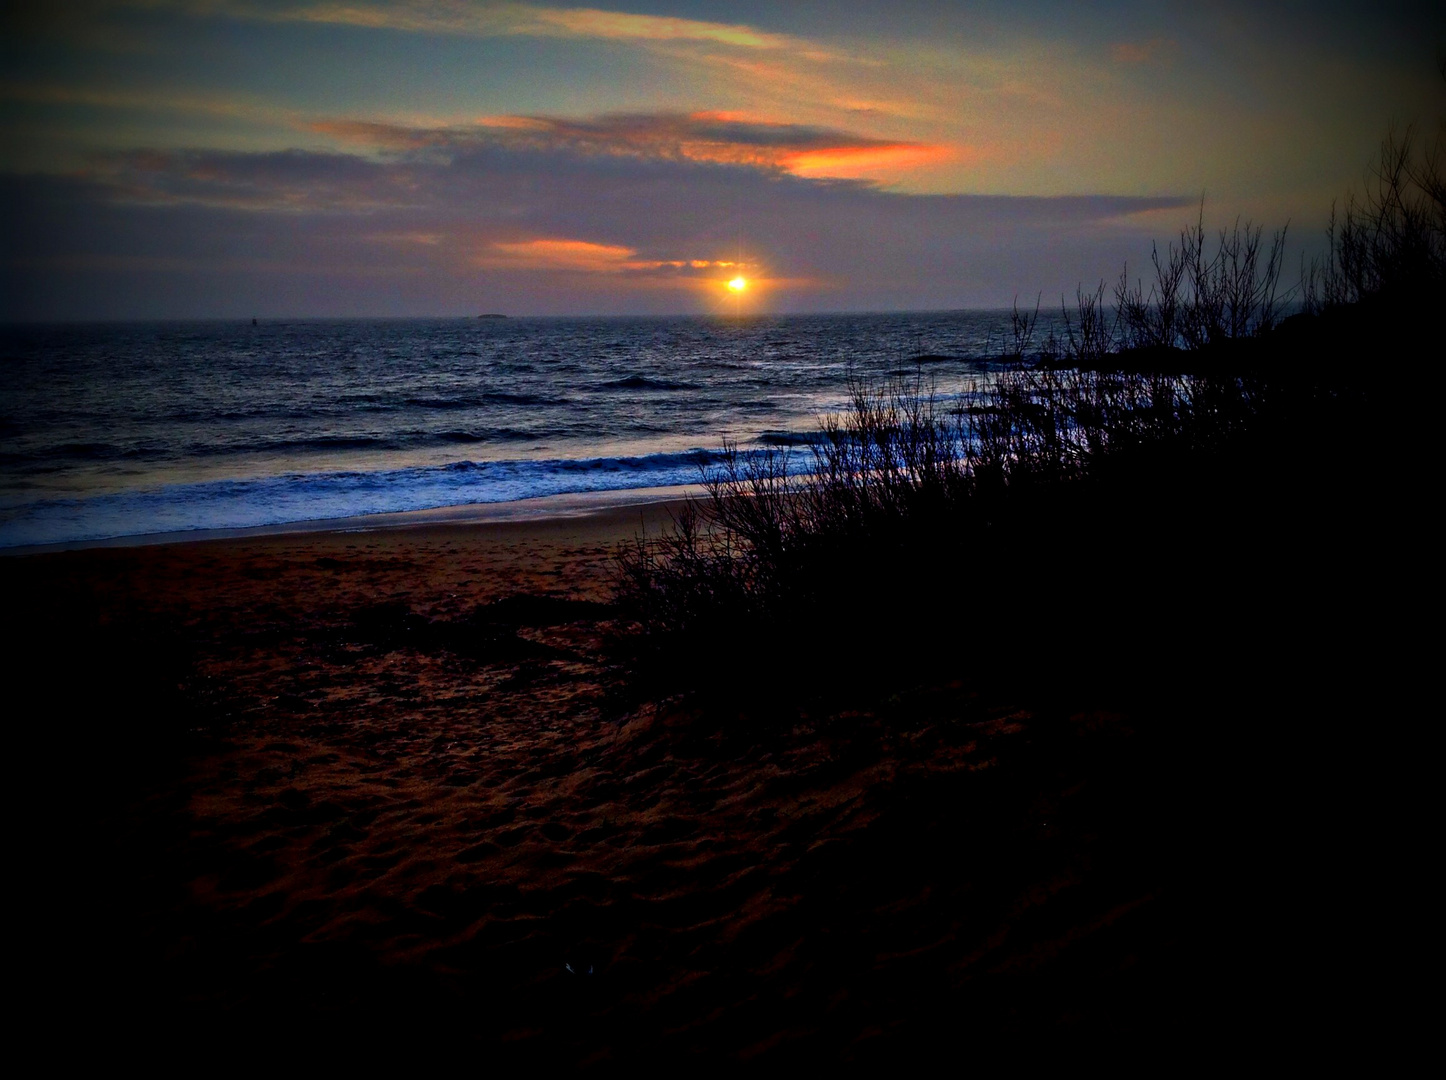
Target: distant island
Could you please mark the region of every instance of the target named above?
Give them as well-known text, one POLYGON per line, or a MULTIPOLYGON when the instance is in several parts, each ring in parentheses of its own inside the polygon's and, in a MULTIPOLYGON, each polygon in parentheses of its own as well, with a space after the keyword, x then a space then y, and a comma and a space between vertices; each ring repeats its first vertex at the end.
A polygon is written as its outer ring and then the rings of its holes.
POLYGON ((509 317, 505 314, 495 313, 488 313, 484 314, 477 315, 477 319, 505 319, 509 317))

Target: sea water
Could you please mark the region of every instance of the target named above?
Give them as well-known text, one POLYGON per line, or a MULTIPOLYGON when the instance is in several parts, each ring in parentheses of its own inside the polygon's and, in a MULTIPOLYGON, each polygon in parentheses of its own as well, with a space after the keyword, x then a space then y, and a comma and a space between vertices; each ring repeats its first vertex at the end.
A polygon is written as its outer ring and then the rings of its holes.
POLYGON ((1009 334, 1008 312, 720 318, 333 320, 95 324, 0 327, 0 548, 199 530, 236 529, 588 492, 611 492, 696 483, 726 441, 746 452, 782 448, 803 457, 821 418, 846 406, 851 382, 917 377, 944 399, 970 393, 986 379, 1009 334))

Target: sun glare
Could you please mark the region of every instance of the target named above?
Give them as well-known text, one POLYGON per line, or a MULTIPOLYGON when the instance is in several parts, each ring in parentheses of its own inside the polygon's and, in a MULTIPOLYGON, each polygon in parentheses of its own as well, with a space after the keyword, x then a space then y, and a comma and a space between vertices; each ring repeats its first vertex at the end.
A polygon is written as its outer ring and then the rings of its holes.
POLYGON ((729 289, 737 293, 743 292, 747 287, 747 280, 740 276, 729 281, 727 285, 729 289))

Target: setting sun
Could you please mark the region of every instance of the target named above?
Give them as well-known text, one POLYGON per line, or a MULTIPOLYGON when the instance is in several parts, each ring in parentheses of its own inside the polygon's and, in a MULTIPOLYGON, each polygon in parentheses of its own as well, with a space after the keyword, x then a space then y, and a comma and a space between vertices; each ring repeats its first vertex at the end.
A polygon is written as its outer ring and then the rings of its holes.
POLYGON ((741 292, 745 290, 748 284, 745 278, 740 276, 730 280, 727 284, 728 288, 735 292, 741 292))

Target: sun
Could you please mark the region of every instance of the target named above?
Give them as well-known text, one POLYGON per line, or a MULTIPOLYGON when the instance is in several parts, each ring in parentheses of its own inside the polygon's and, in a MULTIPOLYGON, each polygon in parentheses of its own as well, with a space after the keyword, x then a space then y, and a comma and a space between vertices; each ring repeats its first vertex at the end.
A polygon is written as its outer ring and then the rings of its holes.
POLYGON ((742 293, 747 287, 748 283, 746 279, 741 276, 739 276, 727 282, 727 287, 735 293, 742 293))

